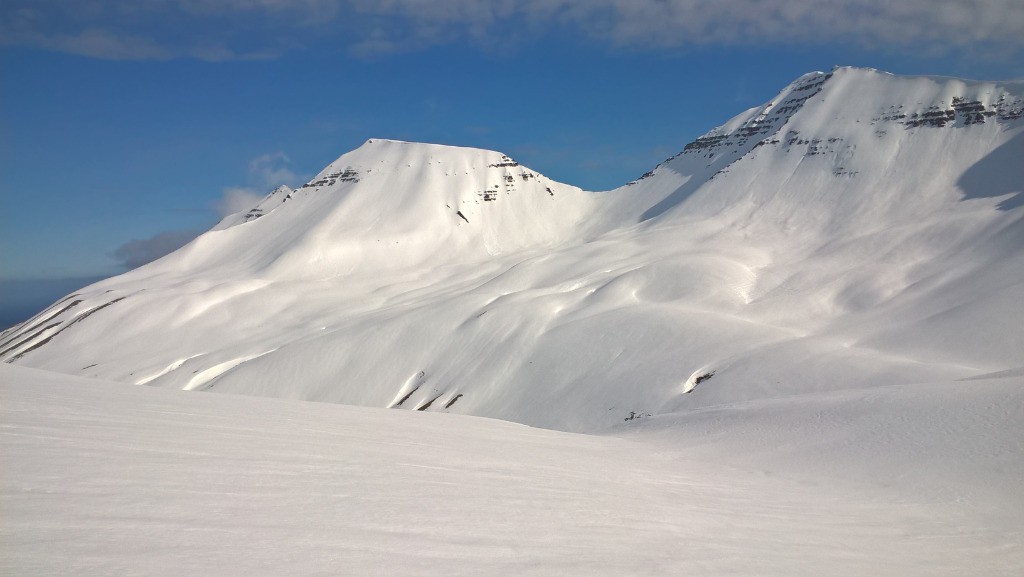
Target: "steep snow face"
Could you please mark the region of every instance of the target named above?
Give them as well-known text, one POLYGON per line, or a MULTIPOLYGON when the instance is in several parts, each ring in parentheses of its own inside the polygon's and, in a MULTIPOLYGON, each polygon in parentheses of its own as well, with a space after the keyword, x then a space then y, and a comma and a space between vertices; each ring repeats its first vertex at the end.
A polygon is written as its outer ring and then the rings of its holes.
MULTIPOLYGON (((796 202, 802 212, 807 202, 824 201, 832 209, 836 197, 851 189, 868 190, 849 203, 873 205, 911 205, 916 211, 923 202, 944 204, 953 199, 1008 195, 1000 208, 1007 209, 1021 205, 1020 169, 1010 160, 1022 145, 1018 135, 1024 115, 1024 82, 979 82, 937 77, 902 77, 867 69, 838 68, 829 73, 810 73, 796 80, 765 105, 747 111, 685 146, 683 150, 629 185, 634 191, 624 196, 647 196, 653 203, 620 202, 642 211, 640 219, 653 218, 687 203, 685 215, 698 218, 749 202, 796 202), (995 157, 968 174, 962 172, 995 152, 995 157), (688 202, 699 188, 702 202, 688 202), (1008 150, 998 149, 1010 141, 1008 150), (834 194, 820 198, 826 191, 834 194)), ((841 209, 829 211, 838 219, 848 219, 841 209)))
POLYGON ((279 190, 167 258, 80 291, 0 337, 0 358, 10 362, 149 385, 485 415, 553 428, 586 431, 686 408, 831 390, 961 378, 1024 366, 1024 189, 1024 84, 894 76, 874 71, 846 68, 802 76, 762 107, 745 112, 699 139, 634 183, 609 192, 589 193, 553 182, 496 152, 376 140, 343 156, 298 191, 279 190))

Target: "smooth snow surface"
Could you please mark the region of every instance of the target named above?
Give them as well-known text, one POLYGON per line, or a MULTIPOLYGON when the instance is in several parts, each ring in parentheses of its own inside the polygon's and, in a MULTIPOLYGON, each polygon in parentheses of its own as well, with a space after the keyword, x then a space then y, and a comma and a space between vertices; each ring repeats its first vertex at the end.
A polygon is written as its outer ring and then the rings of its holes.
POLYGON ((0 573, 7 575, 240 575, 621 576, 625 575, 896 576, 1021 575, 1024 571, 1024 499, 1018 485, 1024 476, 1024 385, 1021 375, 807 396, 717 407, 642 421, 644 426, 618 430, 616 435, 584 436, 480 418, 135 387, 5 365, 0 366, 0 573))

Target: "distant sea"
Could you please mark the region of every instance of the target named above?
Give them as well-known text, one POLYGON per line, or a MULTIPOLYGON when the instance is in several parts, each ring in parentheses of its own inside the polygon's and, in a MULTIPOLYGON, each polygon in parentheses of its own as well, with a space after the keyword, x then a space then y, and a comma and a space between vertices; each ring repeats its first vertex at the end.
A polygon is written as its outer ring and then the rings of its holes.
POLYGON ((47 279, 39 280, 0 280, 0 329, 5 329, 25 321, 63 297, 107 277, 85 277, 83 278, 47 279))

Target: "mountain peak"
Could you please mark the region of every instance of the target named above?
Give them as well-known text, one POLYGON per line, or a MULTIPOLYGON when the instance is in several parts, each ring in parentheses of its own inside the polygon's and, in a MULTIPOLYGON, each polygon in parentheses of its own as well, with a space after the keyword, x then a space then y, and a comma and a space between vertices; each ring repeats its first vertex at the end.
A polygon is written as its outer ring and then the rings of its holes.
MULTIPOLYGON (((801 76, 789 84, 772 100, 760 106, 749 109, 687 144, 681 151, 635 182, 652 176, 664 166, 686 175, 706 173, 711 179, 729 170, 739 159, 761 152, 763 146, 805 147, 808 155, 849 154, 840 150, 839 142, 849 140, 842 132, 867 132, 880 139, 917 128, 953 128, 992 123, 1007 127, 1024 117, 1024 82, 984 82, 932 76, 899 76, 869 68, 838 66, 829 72, 812 72, 801 76)), ((836 172, 850 174, 846 167, 836 165, 836 172)))
POLYGON ((202 258, 210 267, 234 268, 235 262, 258 263, 260 274, 279 278, 316 277, 407 267, 428 259, 482 261, 494 255, 564 242, 591 210, 593 200, 580 189, 555 182, 499 152, 473 148, 372 138, 356 149, 342 155, 297 189, 277 190, 247 212, 227 218, 217 228, 232 234, 199 241, 223 246, 202 250, 202 258))
POLYGON ((483 149, 447 144, 411 141, 383 138, 369 138, 361 145, 349 153, 359 151, 414 151, 426 153, 443 154, 478 153, 502 155, 500 152, 483 149))

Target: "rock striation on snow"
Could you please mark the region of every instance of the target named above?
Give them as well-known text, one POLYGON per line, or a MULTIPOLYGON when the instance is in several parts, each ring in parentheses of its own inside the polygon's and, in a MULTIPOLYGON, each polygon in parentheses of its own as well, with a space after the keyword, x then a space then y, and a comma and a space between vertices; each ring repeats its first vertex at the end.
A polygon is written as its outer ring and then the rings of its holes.
POLYGON ((279 188, 248 210, 230 216, 192 243, 155 263, 82 289, 0 336, 0 358, 7 362, 139 384, 489 416, 557 429, 588 431, 682 409, 821 391, 963 378, 1024 367, 1024 162, 1024 83, 896 76, 868 69, 839 68, 801 76, 765 105, 744 112, 689 144, 641 178, 613 191, 589 192, 551 180, 499 152, 375 139, 337 159, 299 189, 279 188))

